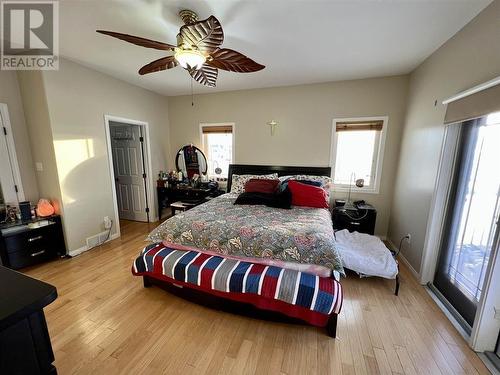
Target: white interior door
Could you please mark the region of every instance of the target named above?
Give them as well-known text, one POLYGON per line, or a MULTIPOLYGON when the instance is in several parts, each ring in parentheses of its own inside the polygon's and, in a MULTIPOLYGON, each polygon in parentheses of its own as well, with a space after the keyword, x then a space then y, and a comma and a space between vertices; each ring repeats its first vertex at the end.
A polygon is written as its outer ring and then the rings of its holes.
POLYGON ((110 129, 115 182, 119 217, 123 219, 148 222, 148 215, 145 182, 146 182, 143 159, 143 144, 142 131, 141 127, 137 125, 119 124, 110 124, 110 129))
POLYGON ((5 132, 6 130, 3 117, 1 111, 0 112, 0 183, 0 188, 2 191, 4 200, 6 204, 17 204, 19 200, 15 182, 13 170, 11 164, 11 156, 9 152, 7 140, 5 132))

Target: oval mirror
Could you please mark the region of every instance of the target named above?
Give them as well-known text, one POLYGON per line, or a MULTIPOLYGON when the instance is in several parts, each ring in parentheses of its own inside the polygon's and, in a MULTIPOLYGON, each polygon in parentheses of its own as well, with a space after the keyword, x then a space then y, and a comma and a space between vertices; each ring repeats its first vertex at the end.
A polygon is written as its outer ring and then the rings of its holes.
POLYGON ((192 178, 196 174, 200 175, 207 173, 207 162, 206 158, 204 154, 200 149, 195 146, 191 145, 186 145, 180 149, 177 153, 176 158, 176 164, 177 170, 182 172, 184 177, 192 178))

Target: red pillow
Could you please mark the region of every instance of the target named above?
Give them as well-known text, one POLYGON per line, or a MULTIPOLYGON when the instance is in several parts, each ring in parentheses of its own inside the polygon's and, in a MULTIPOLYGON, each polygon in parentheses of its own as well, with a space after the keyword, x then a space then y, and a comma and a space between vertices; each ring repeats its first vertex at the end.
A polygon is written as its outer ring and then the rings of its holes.
POLYGON ((289 181, 288 186, 292 194, 292 205, 298 206, 302 206, 320 208, 329 208, 329 197, 327 192, 323 188, 315 186, 303 184, 297 181, 291 180, 293 181, 289 181))
POLYGON ((251 179, 245 183, 245 192, 252 193, 252 192, 263 193, 273 193, 277 190, 279 183, 279 179, 251 179))

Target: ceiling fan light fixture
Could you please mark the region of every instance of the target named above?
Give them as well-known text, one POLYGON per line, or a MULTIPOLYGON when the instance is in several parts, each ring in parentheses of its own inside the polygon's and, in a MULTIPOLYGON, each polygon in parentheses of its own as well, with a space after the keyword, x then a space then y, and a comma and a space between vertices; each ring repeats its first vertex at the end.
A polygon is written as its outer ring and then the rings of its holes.
POLYGON ((200 51, 194 50, 177 50, 174 55, 174 56, 177 61, 183 68, 188 69, 194 69, 199 70, 206 61, 206 57, 200 51))

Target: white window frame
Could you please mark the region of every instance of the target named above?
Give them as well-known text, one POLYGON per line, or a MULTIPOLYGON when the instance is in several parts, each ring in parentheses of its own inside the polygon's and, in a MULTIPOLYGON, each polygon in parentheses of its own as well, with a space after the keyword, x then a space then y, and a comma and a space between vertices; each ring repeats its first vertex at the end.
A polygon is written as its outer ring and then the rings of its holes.
MULTIPOLYGON (((203 133, 203 128, 205 127, 218 126, 231 126, 232 130, 232 164, 235 164, 235 131, 236 126, 234 122, 222 122, 218 123, 200 123, 199 130, 200 138, 200 142, 201 148, 205 154, 205 145, 203 133)), ((208 165, 208 161, 207 159, 207 163, 208 165)))
MULTIPOLYGON (((330 156, 331 176, 334 180, 335 172, 335 166, 337 146, 338 136, 336 129, 336 124, 339 122, 375 121, 383 121, 383 124, 378 144, 378 150, 375 151, 376 155, 375 175, 374 177, 372 186, 361 188, 356 187, 354 183, 351 190, 354 192, 361 193, 380 194, 380 184, 383 166, 383 162, 386 138, 389 121, 389 116, 366 116, 364 117, 342 118, 334 118, 332 122, 331 139, 330 156)), ((349 185, 340 185, 333 183, 333 191, 340 192, 345 192, 349 191, 349 185)))

